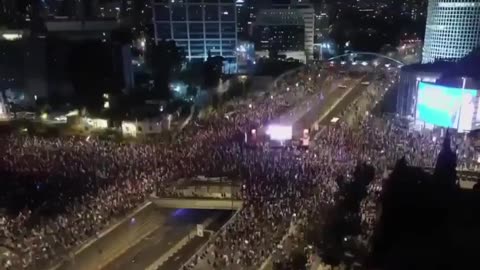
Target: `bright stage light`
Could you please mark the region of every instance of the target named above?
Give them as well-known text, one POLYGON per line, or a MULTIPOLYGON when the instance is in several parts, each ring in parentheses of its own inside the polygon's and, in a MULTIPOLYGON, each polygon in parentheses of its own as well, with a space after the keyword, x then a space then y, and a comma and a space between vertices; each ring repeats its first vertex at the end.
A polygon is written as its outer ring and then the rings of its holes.
POLYGON ((16 40, 21 39, 23 35, 18 33, 5 33, 2 35, 5 40, 12 41, 16 40))
POLYGON ((274 125, 270 125, 267 129, 266 133, 269 135, 272 140, 276 140, 280 141, 291 140, 292 138, 292 127, 290 126, 274 125))

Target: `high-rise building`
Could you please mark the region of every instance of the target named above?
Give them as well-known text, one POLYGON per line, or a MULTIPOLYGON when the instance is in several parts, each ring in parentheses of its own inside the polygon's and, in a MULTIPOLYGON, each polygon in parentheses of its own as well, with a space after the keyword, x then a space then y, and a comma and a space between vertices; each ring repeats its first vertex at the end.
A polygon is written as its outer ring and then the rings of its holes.
POLYGON ((109 1, 101 2, 98 6, 96 12, 97 17, 102 18, 112 18, 117 19, 120 17, 122 6, 122 1, 118 0, 119 1, 109 1))
POLYGON ((255 26, 255 39, 255 49, 260 51, 265 50, 269 51, 273 50, 281 52, 292 51, 305 51, 305 26, 303 14, 297 10, 293 9, 266 9, 260 11, 257 15, 257 20, 255 26))
POLYGON ((315 31, 315 12, 313 6, 307 3, 302 3, 308 1, 304 1, 296 0, 299 2, 293 6, 293 7, 301 12, 303 16, 305 25, 305 51, 307 60, 313 60, 313 50, 315 31))
POLYGON ((430 0, 429 2, 425 37, 422 62, 429 63, 439 60, 448 60, 455 61, 470 53, 474 49, 480 45, 480 2, 477 0, 430 0))
POLYGON ((309 0, 271 0, 271 7, 275 9, 284 10, 293 10, 297 11, 302 15, 304 24, 304 49, 307 60, 312 60, 313 58, 314 37, 315 31, 315 11, 312 5, 309 0))
POLYGON ((237 16, 237 23, 238 39, 242 41, 251 40, 253 32, 253 27, 256 17, 257 3, 253 0, 236 0, 237 16))
POLYGON ((183 48, 187 60, 192 61, 198 60, 203 61, 207 59, 208 55, 224 57, 225 61, 233 65, 236 63, 236 56, 235 51, 237 43, 237 25, 236 0, 194 0, 170 1, 158 1, 154 2, 153 9, 155 40, 157 42, 161 40, 174 40, 178 46, 183 48))

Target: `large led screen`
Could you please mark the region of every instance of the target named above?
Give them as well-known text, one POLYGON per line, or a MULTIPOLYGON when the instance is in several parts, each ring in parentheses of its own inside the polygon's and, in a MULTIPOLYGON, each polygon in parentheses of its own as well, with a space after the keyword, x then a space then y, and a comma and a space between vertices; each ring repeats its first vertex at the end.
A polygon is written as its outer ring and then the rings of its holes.
POLYGON ((470 130, 472 127, 472 123, 474 116, 475 104, 477 97, 477 90, 448 87, 424 82, 420 82, 418 86, 418 92, 416 116, 418 119, 437 126, 455 128, 461 131, 470 130))

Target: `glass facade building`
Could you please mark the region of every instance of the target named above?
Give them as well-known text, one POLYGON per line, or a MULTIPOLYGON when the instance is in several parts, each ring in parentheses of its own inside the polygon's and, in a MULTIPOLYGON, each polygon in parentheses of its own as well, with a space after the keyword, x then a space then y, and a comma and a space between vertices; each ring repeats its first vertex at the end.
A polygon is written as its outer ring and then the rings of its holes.
POLYGON ((178 46, 182 47, 185 53, 185 57, 190 61, 199 60, 203 61, 207 59, 209 53, 213 56, 223 56, 226 62, 233 64, 236 63, 237 27, 236 0, 154 0, 153 11, 156 41, 163 40, 174 40, 178 46))
POLYGON ((439 60, 450 60, 455 61, 470 53, 474 49, 480 45, 480 1, 476 0, 430 0, 429 2, 425 37, 422 62, 429 63, 439 60))

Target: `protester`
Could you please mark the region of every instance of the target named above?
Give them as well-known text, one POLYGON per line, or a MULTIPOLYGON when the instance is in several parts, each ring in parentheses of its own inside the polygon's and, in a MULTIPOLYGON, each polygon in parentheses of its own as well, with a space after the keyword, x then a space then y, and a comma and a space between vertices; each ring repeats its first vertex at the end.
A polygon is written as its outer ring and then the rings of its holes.
MULTIPOLYGON (((369 117, 361 123, 362 128, 353 130, 343 123, 321 129, 310 150, 275 149, 260 145, 253 149, 244 145, 244 133, 259 127, 307 99, 322 99, 331 92, 321 90, 341 78, 322 70, 319 66, 311 65, 284 77, 265 95, 232 100, 205 118, 191 123, 175 136, 172 141, 141 144, 120 143, 89 138, 43 138, 34 136, 0 135, 0 167, 2 198, 9 212, 0 216, 0 244, 10 250, 13 255, 8 258, 9 269, 40 269, 59 258, 68 257, 73 248, 96 236, 114 221, 140 205, 154 192, 164 194, 180 178, 189 178, 200 175, 213 176, 236 176, 241 179, 243 208, 233 222, 229 224, 190 267, 212 269, 256 269, 276 248, 286 234, 319 208, 333 204, 338 187, 337 177, 351 173, 358 161, 369 161, 380 173, 388 169, 396 158, 405 153, 412 162, 420 166, 432 166, 431 151, 438 151, 441 138, 434 140, 431 134, 407 132, 399 128, 394 119, 381 119, 369 117)), ((370 213, 372 201, 363 204, 366 222, 373 223, 370 213)), ((460 147, 464 157, 472 156, 468 147, 460 147)), ((461 157, 459 164, 468 167, 470 162, 461 157)))

